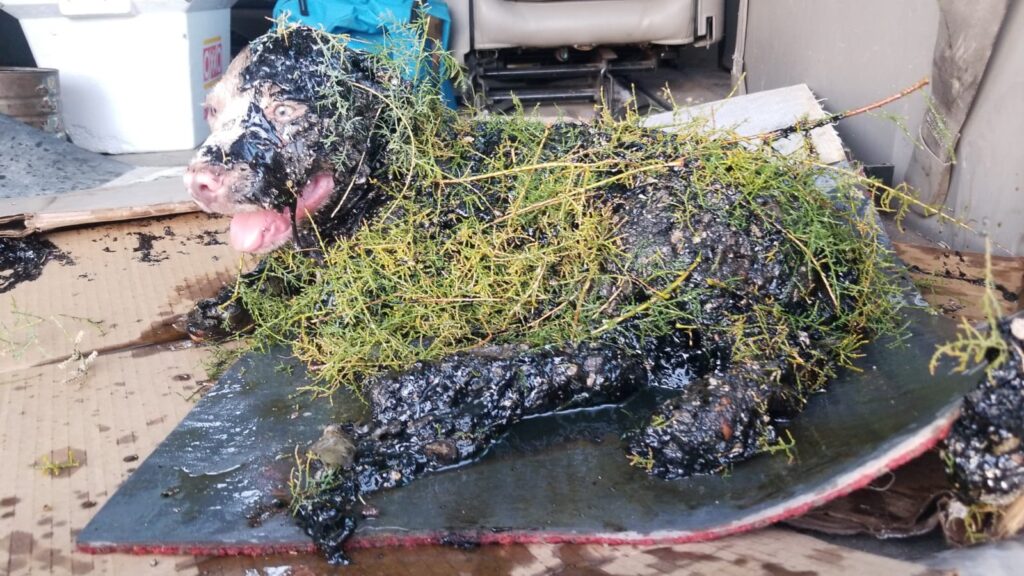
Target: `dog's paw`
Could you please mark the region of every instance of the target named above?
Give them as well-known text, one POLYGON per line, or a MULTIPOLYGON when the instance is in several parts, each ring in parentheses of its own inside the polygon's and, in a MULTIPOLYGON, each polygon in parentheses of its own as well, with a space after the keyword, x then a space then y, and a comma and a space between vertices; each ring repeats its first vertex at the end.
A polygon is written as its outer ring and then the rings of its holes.
POLYGON ((186 317, 185 328, 190 338, 197 342, 224 340, 233 335, 244 332, 251 327, 251 317, 243 307, 233 300, 216 297, 199 301, 186 317))

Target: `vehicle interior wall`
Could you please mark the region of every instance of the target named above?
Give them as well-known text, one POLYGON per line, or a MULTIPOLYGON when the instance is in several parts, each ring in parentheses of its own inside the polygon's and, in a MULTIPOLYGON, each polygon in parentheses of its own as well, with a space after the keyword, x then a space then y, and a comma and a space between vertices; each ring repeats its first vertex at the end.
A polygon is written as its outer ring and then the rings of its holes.
MULTIPOLYGON (((832 113, 865 105, 896 92, 933 73, 933 61, 940 22, 940 4, 935 0, 908 0, 896 3, 879 0, 865 0, 854 3, 837 0, 777 0, 773 2, 749 2, 743 59, 748 93, 805 81, 832 113)), ((1024 174, 1020 148, 1013 140, 1024 127, 1024 83, 1019 72, 1024 64, 1024 11, 1018 2, 1010 2, 976 98, 961 130, 945 206, 947 212, 976 231, 990 234, 1000 254, 1024 255, 1024 174)), ((905 98, 885 108, 885 112, 859 116, 843 122, 838 129, 857 160, 869 164, 893 164, 896 183, 904 179, 929 101, 923 94, 905 98)), ((984 236, 935 219, 911 215, 906 225, 935 241, 944 241, 953 249, 984 250, 984 236)), ((977 3, 978 9, 986 9, 986 3, 977 3)))
MULTIPOLYGON (((1024 8, 1020 2, 1011 2, 979 91, 965 123, 956 151, 956 158, 946 205, 954 216, 977 230, 990 234, 1000 253, 1008 251, 1017 256, 1024 255, 1024 151, 1020 142, 1024 129, 1024 8)), ((911 224, 925 232, 931 237, 942 240, 954 247, 977 251, 984 250, 984 240, 979 236, 955 226, 944 225, 935 218, 925 219, 916 218, 911 224)))
MULTIPOLYGON (((777 0, 773 2, 749 2, 744 56, 747 92, 753 92, 805 82, 822 99, 825 109, 834 112, 855 108, 894 93, 929 75, 939 16, 935 0, 909 0, 895 3, 884 0, 863 0, 859 2, 845 2, 841 0, 777 0)), ((869 164, 894 163, 896 180, 902 180, 913 145, 894 122, 878 115, 865 115, 847 120, 839 126, 840 134, 858 159, 869 164)), ((927 107, 924 98, 916 96, 892 104, 885 110, 907 119, 909 125, 917 125, 927 107)))

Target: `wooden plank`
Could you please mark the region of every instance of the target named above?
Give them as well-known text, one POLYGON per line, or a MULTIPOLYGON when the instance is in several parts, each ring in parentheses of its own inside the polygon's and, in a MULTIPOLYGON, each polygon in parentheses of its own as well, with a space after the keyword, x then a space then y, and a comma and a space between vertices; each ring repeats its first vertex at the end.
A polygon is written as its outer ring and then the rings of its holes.
POLYGON ((118 179, 102 187, 50 196, 0 199, 0 236, 20 237, 37 232, 88 224, 119 221, 192 212, 199 210, 186 191, 180 177, 180 169, 163 169, 156 178, 132 181, 124 179, 118 179))
MULTIPOLYGON (((825 117, 825 112, 807 85, 800 84, 777 89, 743 95, 654 115, 645 120, 645 126, 669 130, 692 121, 697 118, 707 118, 709 129, 733 132, 742 137, 750 137, 788 127, 801 120, 817 120, 825 117)), ((811 130, 809 134, 811 146, 821 162, 829 164, 846 160, 845 151, 838 134, 831 125, 811 130)), ((803 148, 805 141, 801 134, 794 134, 789 137, 774 142, 773 147, 783 154, 789 154, 803 148)))
MULTIPOLYGON (((982 306, 982 298, 984 293, 985 261, 984 254, 958 251, 907 243, 893 242, 896 255, 907 264, 912 278, 925 299, 951 317, 964 318, 972 323, 981 322, 985 318, 982 306)), ((1024 308, 1024 258, 992 255, 992 273, 1003 314, 1008 314, 1024 308)))

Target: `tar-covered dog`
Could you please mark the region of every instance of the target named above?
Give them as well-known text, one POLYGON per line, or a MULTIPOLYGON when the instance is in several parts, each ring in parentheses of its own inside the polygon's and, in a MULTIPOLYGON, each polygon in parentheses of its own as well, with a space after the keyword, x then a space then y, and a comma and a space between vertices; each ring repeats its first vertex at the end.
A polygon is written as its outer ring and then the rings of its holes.
MULTIPOLYGON (((594 126, 558 124, 545 129, 538 155, 521 161, 550 167, 578 161, 592 144, 611 151, 609 159, 596 161, 606 185, 587 190, 586 207, 605 213, 614 224, 616 248, 623 256, 601 264, 617 282, 574 288, 602 299, 601 320, 588 338, 529 346, 509 342, 462 351, 442 359, 374 375, 364 383, 372 421, 340 431, 355 448, 342 465, 348 471, 333 493, 298 510, 307 530, 335 560, 342 560, 340 545, 354 527, 350 508, 359 493, 402 485, 420 474, 476 458, 511 426, 526 417, 564 409, 620 402, 644 387, 660 387, 668 397, 624 439, 624 450, 641 468, 664 478, 719 471, 778 442, 780 421, 800 410, 808 390, 818 388, 848 350, 820 326, 840 322, 844 331, 863 327, 847 313, 875 296, 870 288, 859 293, 855 251, 825 254, 814 232, 789 231, 775 189, 691 183, 700 159, 683 160, 644 172, 616 159, 615 144, 594 126), (674 320, 654 334, 634 328, 652 305, 671 300, 686 308, 688 321, 674 320), (742 338, 746 344, 742 355, 734 350, 742 338), (850 270, 833 268, 841 260, 850 270)), ((323 50, 325 34, 301 27, 264 35, 237 57, 205 103, 212 133, 189 166, 185 182, 196 202, 206 211, 232 215, 229 240, 238 251, 259 253, 345 241, 363 227, 388 225, 380 216, 395 199, 396 190, 438 194, 435 182, 408 181, 387 151, 390 139, 405 137, 386 108, 393 103, 386 96, 401 79, 382 77, 368 56, 323 50)), ((467 217, 504 223, 517 199, 507 192, 490 197, 487 209, 466 210, 455 192, 446 192, 453 208, 432 233, 442 238, 467 217)), ((198 338, 215 331, 223 322, 241 326, 245 311, 223 299, 202 303, 190 317, 190 331, 198 338)), ((478 158, 493 157, 501 128, 495 122, 448 135, 478 158)), ((632 154, 666 136, 638 131, 621 149, 632 154)), ((482 164, 475 161, 449 167, 470 182, 482 164)), ((838 214, 820 226, 830 231, 848 227, 838 214)), ((553 305, 535 316, 537 324, 563 309, 553 305)), ((545 242, 548 238, 524 238, 523 242, 545 242)), ((748 186, 773 186, 753 179, 748 186)))

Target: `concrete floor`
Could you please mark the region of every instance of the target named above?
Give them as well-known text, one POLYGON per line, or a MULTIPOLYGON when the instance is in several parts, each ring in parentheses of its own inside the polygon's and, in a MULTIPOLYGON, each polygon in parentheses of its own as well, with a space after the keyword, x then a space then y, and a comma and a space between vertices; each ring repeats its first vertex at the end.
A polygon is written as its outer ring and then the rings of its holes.
POLYGON ((128 164, 139 167, 167 167, 186 166, 194 153, 193 149, 184 150, 166 151, 143 153, 112 155, 111 157, 128 164))

